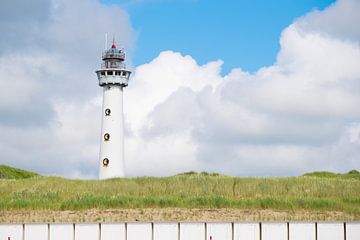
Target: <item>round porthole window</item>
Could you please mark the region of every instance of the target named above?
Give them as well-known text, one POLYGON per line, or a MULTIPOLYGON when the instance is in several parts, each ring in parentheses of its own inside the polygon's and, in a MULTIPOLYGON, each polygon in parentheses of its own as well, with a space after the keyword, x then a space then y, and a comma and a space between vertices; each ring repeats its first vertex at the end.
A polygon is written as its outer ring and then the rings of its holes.
POLYGON ((104 135, 104 139, 105 141, 109 141, 110 137, 110 134, 109 133, 105 133, 104 135))
POLYGON ((108 158, 104 158, 103 161, 103 167, 107 167, 109 164, 109 159, 108 158))
POLYGON ((105 111, 105 115, 108 116, 110 116, 111 112, 111 111, 108 107, 105 111))

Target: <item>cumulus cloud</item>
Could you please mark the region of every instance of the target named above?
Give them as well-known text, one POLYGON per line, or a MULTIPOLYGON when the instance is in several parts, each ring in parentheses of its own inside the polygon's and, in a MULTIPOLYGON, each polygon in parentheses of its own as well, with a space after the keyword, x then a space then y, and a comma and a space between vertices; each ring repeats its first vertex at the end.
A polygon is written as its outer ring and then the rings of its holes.
POLYGON ((163 52, 154 60, 148 64, 138 67, 133 80, 134 86, 127 91, 127 117, 134 134, 130 138, 132 149, 136 146, 137 152, 150 147, 157 150, 146 157, 131 155, 127 163, 130 172, 136 175, 147 174, 165 175, 175 173, 177 169, 171 169, 171 165, 181 166, 181 170, 203 170, 238 175, 261 175, 278 176, 300 174, 306 171, 321 170, 344 171, 360 167, 358 135, 358 125, 360 121, 360 46, 359 29, 354 27, 360 8, 359 2, 342 0, 337 2, 323 11, 314 11, 299 19, 284 30, 280 39, 281 49, 273 66, 265 67, 252 74, 236 69, 226 76, 220 76, 221 61, 212 62, 200 67, 190 56, 183 56, 173 52, 163 52), (147 166, 157 165, 156 169, 138 168, 138 163, 147 161, 147 166), (141 115, 134 114, 131 109, 137 106, 136 102, 140 100, 141 115), (192 143, 185 148, 178 146, 180 138, 182 143, 192 143), (182 154, 184 150, 191 155, 185 159, 182 154))
MULTIPOLYGON (((315 10, 298 19, 283 31, 280 37, 281 49, 274 64, 260 69, 254 75, 237 68, 225 76, 221 75, 222 60, 213 61, 201 66, 190 56, 171 51, 162 52, 149 63, 136 67, 129 86, 124 92, 126 168, 128 176, 151 175, 169 175, 189 170, 218 172, 235 175, 279 176, 300 174, 306 171, 321 170, 344 171, 360 167, 360 32, 354 23, 359 18, 360 2, 353 0, 341 0, 322 11, 315 10)), ((100 124, 101 90, 97 85, 94 71, 98 66, 105 32, 117 32, 122 45, 131 51, 135 37, 126 13, 115 6, 104 6, 93 0, 74 2, 63 0, 45 1, 38 0, 33 4, 41 6, 28 12, 23 16, 26 26, 22 26, 8 14, 0 14, 0 30, 13 31, 0 40, 0 151, 1 163, 27 168, 46 174, 54 174, 72 177, 97 177, 100 124), (14 33, 20 34, 23 28, 23 37, 15 38, 14 33), (96 18, 87 13, 96 13, 96 18)), ((14 8, 13 2, 0 3, 9 11, 14 8)))

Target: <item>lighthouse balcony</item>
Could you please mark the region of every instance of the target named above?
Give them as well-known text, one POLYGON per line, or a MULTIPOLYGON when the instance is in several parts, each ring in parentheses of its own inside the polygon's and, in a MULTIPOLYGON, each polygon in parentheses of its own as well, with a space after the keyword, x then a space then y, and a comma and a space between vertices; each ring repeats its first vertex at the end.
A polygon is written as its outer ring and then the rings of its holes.
POLYGON ((101 86, 112 84, 124 86, 127 86, 131 72, 127 70, 111 70, 108 69, 104 70, 99 70, 96 72, 98 76, 99 84, 101 86))

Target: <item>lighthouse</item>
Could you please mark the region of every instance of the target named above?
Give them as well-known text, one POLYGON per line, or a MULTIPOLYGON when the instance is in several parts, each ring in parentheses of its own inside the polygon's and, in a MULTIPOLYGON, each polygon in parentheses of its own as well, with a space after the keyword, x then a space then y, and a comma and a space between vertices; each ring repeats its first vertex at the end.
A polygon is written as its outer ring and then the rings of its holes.
POLYGON ((98 78, 99 86, 103 88, 102 122, 101 133, 101 138, 99 160, 99 178, 104 179, 120 177, 125 177, 124 164, 124 155, 123 104, 123 90, 128 84, 131 71, 127 70, 124 62, 125 60, 125 55, 124 50, 117 48, 114 39, 111 48, 103 52, 102 59, 101 69, 97 70, 96 73, 98 78))

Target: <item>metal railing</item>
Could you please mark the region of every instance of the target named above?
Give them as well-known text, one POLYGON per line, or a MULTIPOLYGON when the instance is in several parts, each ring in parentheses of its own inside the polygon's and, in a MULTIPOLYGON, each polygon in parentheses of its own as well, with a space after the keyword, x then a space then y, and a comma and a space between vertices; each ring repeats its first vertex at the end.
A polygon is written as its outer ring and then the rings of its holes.
POLYGON ((101 67, 102 69, 107 68, 111 68, 126 69, 126 67, 125 63, 121 62, 103 62, 101 65, 101 67))
POLYGON ((105 59, 110 58, 114 58, 118 59, 125 60, 125 53, 123 52, 119 52, 105 51, 104 53, 103 51, 102 58, 105 59))

